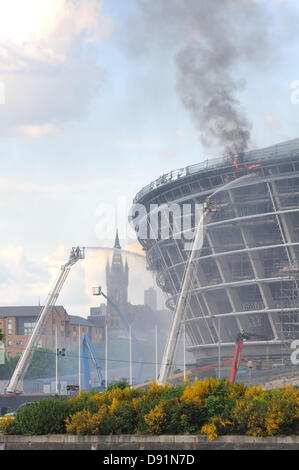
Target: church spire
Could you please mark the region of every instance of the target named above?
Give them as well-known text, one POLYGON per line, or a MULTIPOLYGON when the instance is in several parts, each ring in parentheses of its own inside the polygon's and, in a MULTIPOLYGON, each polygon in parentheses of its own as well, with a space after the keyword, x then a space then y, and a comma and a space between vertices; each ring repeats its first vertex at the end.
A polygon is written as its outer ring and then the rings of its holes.
POLYGON ((118 230, 117 228, 115 241, 114 248, 121 249, 120 243, 119 241, 118 230))

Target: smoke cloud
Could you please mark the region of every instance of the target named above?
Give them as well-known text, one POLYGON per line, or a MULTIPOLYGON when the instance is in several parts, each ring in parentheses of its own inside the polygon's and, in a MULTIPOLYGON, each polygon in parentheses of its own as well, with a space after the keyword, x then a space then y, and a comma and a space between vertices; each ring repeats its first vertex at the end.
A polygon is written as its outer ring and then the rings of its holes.
POLYGON ((140 44, 144 45, 145 51, 155 44, 172 54, 177 71, 177 90, 182 103, 189 112, 199 133, 203 145, 230 154, 239 154, 247 150, 250 145, 251 125, 237 95, 245 88, 246 80, 237 78, 242 68, 262 63, 270 51, 267 25, 269 21, 266 8, 252 0, 205 0, 160 0, 156 2, 149 0, 138 0, 142 20, 139 32, 143 40, 135 47, 135 53, 140 53, 140 44))

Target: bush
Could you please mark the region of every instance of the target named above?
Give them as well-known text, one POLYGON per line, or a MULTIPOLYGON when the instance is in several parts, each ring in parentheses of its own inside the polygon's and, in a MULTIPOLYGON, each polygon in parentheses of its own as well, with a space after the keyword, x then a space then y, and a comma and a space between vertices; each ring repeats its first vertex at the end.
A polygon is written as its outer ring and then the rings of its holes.
POLYGON ((66 432, 65 421, 67 417, 77 411, 78 407, 78 403, 73 403, 66 398, 57 397, 52 399, 42 399, 36 402, 31 403, 22 408, 16 413, 12 430, 14 434, 34 435, 57 434, 62 434, 66 432))
POLYGON ((0 432, 4 434, 12 434, 13 432, 14 416, 4 416, 0 418, 0 432))
POLYGON ((221 380, 214 378, 207 378, 201 381, 196 380, 194 384, 186 383, 177 387, 168 385, 161 387, 153 381, 147 390, 135 390, 122 383, 117 384, 101 394, 94 390, 90 392, 81 392, 77 395, 66 398, 45 399, 27 405, 16 413, 15 418, 5 418, 0 423, 0 430, 6 434, 47 434, 68 433, 80 435, 143 434, 204 434, 213 439, 220 435, 231 434, 249 435, 257 437, 299 434, 299 391, 291 387, 266 391, 260 386, 246 387, 242 384, 232 384, 226 380, 221 380))
POLYGON ((163 400, 158 404, 157 404, 154 408, 149 411, 149 413, 144 416, 144 420, 147 426, 147 431, 151 434, 162 434, 165 428, 166 424, 166 414, 165 410, 166 404, 163 400))
POLYGON ((235 433, 245 434, 259 437, 296 434, 298 433, 299 416, 298 411, 299 399, 299 395, 297 391, 293 389, 285 390, 280 390, 262 391, 262 389, 249 389, 246 398, 238 400, 231 414, 233 429, 235 433))
POLYGON ((107 387, 107 391, 110 391, 116 388, 124 389, 128 387, 128 383, 124 381, 118 381, 118 382, 114 384, 107 387))
POLYGON ((93 414, 88 410, 85 409, 76 413, 70 417, 66 418, 66 431, 71 434, 82 435, 108 434, 109 434, 109 426, 107 429, 107 421, 108 411, 106 406, 102 406, 100 410, 97 413, 93 414))
POLYGON ((165 433, 170 435, 183 434, 198 434, 204 421, 204 415, 200 407, 195 403, 187 403, 183 401, 177 400, 172 402, 172 406, 169 406, 168 411, 168 416, 167 423, 165 427, 165 433))

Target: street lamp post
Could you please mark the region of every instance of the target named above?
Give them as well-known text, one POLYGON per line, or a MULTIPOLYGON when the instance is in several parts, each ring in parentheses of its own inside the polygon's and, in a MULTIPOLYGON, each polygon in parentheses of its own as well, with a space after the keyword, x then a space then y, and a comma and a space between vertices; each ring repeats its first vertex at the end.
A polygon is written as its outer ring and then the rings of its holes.
POLYGON ((78 366, 78 372, 79 386, 79 390, 81 390, 81 327, 79 324, 79 349, 78 366))
POLYGON ((220 327, 220 316, 218 319, 218 377, 220 380, 221 376, 221 344, 220 327))
POLYGON ((106 318, 105 331, 105 387, 107 391, 108 385, 108 327, 107 320, 106 318))
POLYGON ((65 356, 65 348, 59 349, 58 348, 58 337, 57 324, 56 327, 55 335, 56 351, 56 394, 59 394, 60 396, 60 379, 59 382, 59 387, 58 384, 58 356, 65 356))
POLYGON ((55 335, 55 342, 56 360, 56 395, 58 392, 58 337, 57 326, 56 324, 55 335))
POLYGON ((184 348, 184 383, 186 380, 186 325, 184 322, 183 336, 184 334, 184 342, 183 340, 184 345, 183 350, 184 348))
POLYGON ((155 374, 156 378, 156 383, 158 380, 158 331, 157 324, 155 327, 155 348, 156 370, 155 374))
POLYGON ((130 323, 129 328, 129 345, 130 363, 130 384, 131 388, 133 386, 132 373, 132 326, 130 323))

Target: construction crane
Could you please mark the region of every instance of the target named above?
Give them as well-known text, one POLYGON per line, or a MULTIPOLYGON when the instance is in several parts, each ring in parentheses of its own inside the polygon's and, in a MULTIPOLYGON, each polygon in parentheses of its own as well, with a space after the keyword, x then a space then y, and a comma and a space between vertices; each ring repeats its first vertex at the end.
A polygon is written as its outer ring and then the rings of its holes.
POLYGON ((93 362, 97 372, 99 385, 97 388, 104 391, 104 381, 100 364, 96 356, 89 338, 87 334, 84 332, 82 343, 82 349, 83 367, 85 387, 84 390, 89 391, 92 387, 90 376, 89 357, 93 362))
POLYGON ((34 328, 33 332, 20 358, 8 385, 6 391, 7 393, 14 394, 23 393, 22 389, 18 388, 26 373, 38 344, 50 312, 52 308, 55 304, 62 288, 67 278, 71 268, 78 260, 85 258, 85 248, 75 247, 77 248, 72 248, 69 259, 65 264, 61 266, 60 271, 49 293, 44 306, 42 309, 34 328))
POLYGON ((173 367, 174 360, 177 354, 181 332, 181 327, 184 317, 185 309, 188 298, 188 292, 190 287, 190 283, 192 279, 195 266, 194 260, 196 252, 201 248, 201 242, 203 235, 202 230, 206 216, 212 211, 212 203, 210 197, 208 197, 205 203, 204 209, 198 224, 192 249, 187 264, 181 290, 173 320, 171 327, 160 370, 160 374, 158 380, 159 385, 166 385, 168 378, 171 374, 173 367))
POLYGON ((241 355, 243 347, 244 340, 255 339, 269 340, 270 339, 266 337, 255 333, 252 333, 240 332, 237 336, 235 344, 233 360, 232 361, 232 365, 230 377, 229 381, 234 384, 237 371, 238 371, 241 358, 241 355))
POLYGON ((189 292, 194 270, 197 262, 195 256, 201 248, 203 239, 203 229, 206 224, 207 219, 211 214, 213 212, 217 212, 217 207, 214 205, 213 198, 218 192, 232 188, 242 184, 242 180, 255 177, 250 175, 243 175, 237 180, 231 181, 219 188, 211 195, 207 196, 204 204, 203 211, 200 217, 197 227, 193 245, 186 266, 179 296, 169 334, 160 369, 160 374, 158 380, 159 385, 165 385, 172 372, 174 361, 177 355, 185 312, 185 308, 189 297, 189 292))

